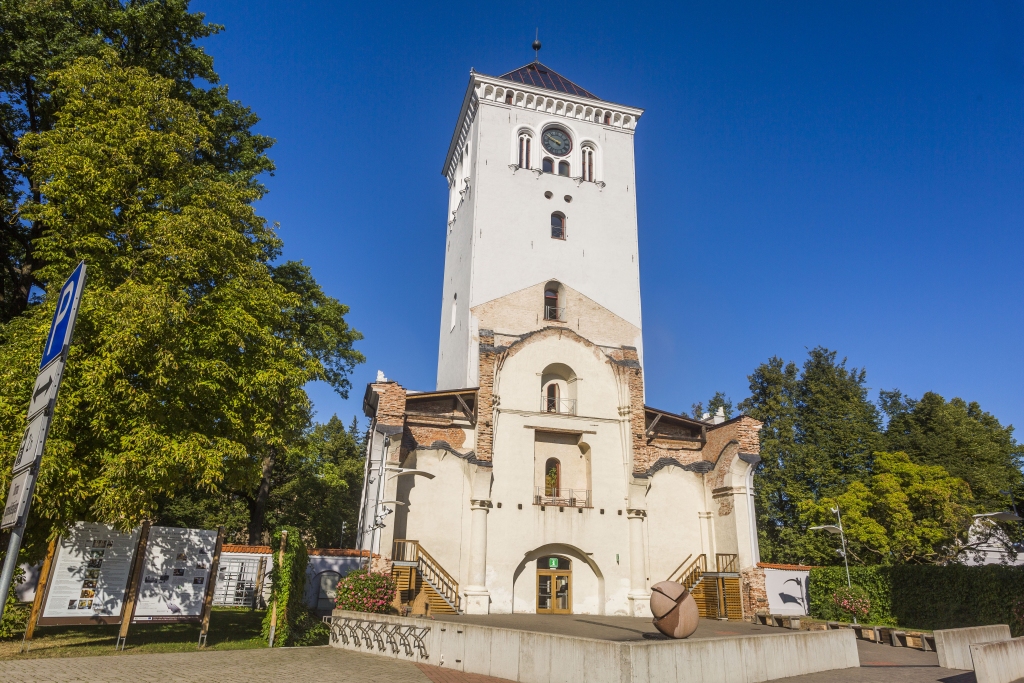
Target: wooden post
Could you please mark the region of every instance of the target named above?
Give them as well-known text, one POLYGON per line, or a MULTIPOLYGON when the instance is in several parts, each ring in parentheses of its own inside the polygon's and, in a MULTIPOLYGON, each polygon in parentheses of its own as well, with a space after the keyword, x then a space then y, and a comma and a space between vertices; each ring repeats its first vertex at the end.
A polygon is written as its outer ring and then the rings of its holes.
POLYGON ((214 553, 210 567, 210 572, 204 602, 201 631, 199 638, 199 647, 205 646, 208 632, 218 568, 225 532, 225 526, 218 526, 218 533, 214 553))
POLYGON ((145 556, 150 530, 150 523, 147 519, 143 524, 133 563, 130 580, 127 588, 123 605, 121 621, 118 638, 115 649, 123 649, 134 612, 141 581, 141 576, 144 570, 145 556))
POLYGON ((45 604, 45 600, 53 567, 53 561, 60 539, 59 537, 50 541, 46 557, 42 566, 36 589, 34 601, 29 620, 26 626, 24 651, 28 652, 28 641, 32 640, 37 620, 45 604))
MULTIPOLYGON (((277 597, 275 596, 272 609, 269 638, 269 646, 273 648, 276 631, 277 617, 278 612, 277 597)), ((277 564, 279 572, 279 582, 283 583, 284 579, 281 574, 286 546, 288 530, 282 530, 281 537, 278 562, 277 564)))
POLYGON ((257 575, 253 597, 252 609, 258 609, 261 601, 265 582, 266 562, 266 557, 260 557, 258 561, 257 575))

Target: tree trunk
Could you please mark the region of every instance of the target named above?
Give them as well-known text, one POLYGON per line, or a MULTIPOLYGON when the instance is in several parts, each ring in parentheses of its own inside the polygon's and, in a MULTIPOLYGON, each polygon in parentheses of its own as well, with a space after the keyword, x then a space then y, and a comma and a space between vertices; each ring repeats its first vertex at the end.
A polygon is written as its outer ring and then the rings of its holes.
POLYGON ((261 543, 266 511, 271 485, 271 480, 276 458, 276 448, 269 448, 262 461, 262 473, 260 485, 255 500, 250 503, 250 519, 248 527, 248 537, 250 545, 257 545, 261 543))

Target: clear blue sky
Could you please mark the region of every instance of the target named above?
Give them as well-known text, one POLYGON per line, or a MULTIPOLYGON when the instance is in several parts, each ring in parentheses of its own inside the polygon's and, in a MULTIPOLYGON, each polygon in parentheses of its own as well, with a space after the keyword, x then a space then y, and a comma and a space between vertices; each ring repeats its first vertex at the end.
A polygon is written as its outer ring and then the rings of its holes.
POLYGON ((202 1, 192 4, 228 30, 205 42, 225 83, 263 118, 258 130, 278 139, 271 153, 278 167, 259 211, 280 224, 287 257, 308 263, 326 291, 351 307, 350 322, 366 336, 359 346, 369 361, 357 369, 347 402, 320 385, 310 387, 320 418, 360 416, 362 392, 378 368, 410 389, 434 389, 444 249, 446 187, 440 171, 471 68, 496 76, 533 60, 529 44, 539 26, 543 62, 604 99, 646 108, 635 137, 648 404, 678 412, 722 389, 736 402, 747 395, 747 374, 773 354, 802 363, 808 347, 826 345, 866 370, 871 390, 898 388, 915 397, 929 390, 978 402, 1005 423, 1024 424, 1024 321, 1024 2, 929 2, 401 3, 202 1))

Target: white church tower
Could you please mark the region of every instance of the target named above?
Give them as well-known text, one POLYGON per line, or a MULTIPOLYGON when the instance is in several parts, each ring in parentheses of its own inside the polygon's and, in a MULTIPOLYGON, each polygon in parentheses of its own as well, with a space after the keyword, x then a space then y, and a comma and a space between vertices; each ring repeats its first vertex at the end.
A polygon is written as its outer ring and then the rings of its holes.
POLYGON ((759 459, 758 422, 746 416, 705 422, 645 405, 633 136, 643 110, 604 101, 537 61, 498 77, 472 73, 443 169, 450 192, 436 390, 412 391, 382 375, 367 387, 363 410, 371 420, 358 547, 379 556, 374 565, 398 578, 397 606, 415 612, 649 615, 650 586, 662 580, 680 581, 693 593, 703 616, 739 619, 767 606, 757 544, 752 471, 759 459))
POLYGON ((480 328, 519 335, 553 324, 562 325, 601 345, 641 347, 641 314, 633 135, 642 109, 605 102, 537 61, 496 78, 472 72, 443 171, 450 187, 437 382, 437 390, 478 386, 477 348, 480 328))

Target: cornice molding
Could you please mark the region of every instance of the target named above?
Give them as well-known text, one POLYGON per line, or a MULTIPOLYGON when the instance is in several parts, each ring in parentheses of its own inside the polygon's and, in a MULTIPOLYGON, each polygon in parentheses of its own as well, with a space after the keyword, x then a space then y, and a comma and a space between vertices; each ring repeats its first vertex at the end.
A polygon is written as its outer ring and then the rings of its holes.
POLYGON ((471 70, 467 89, 442 171, 450 186, 455 182, 455 171, 461 159, 470 127, 482 103, 512 109, 522 109, 544 113, 551 116, 583 121, 632 135, 643 109, 597 99, 588 98, 506 80, 477 73, 471 70), (506 102, 508 92, 512 92, 513 102, 506 102), (610 123, 604 123, 605 113, 610 114, 610 123))

